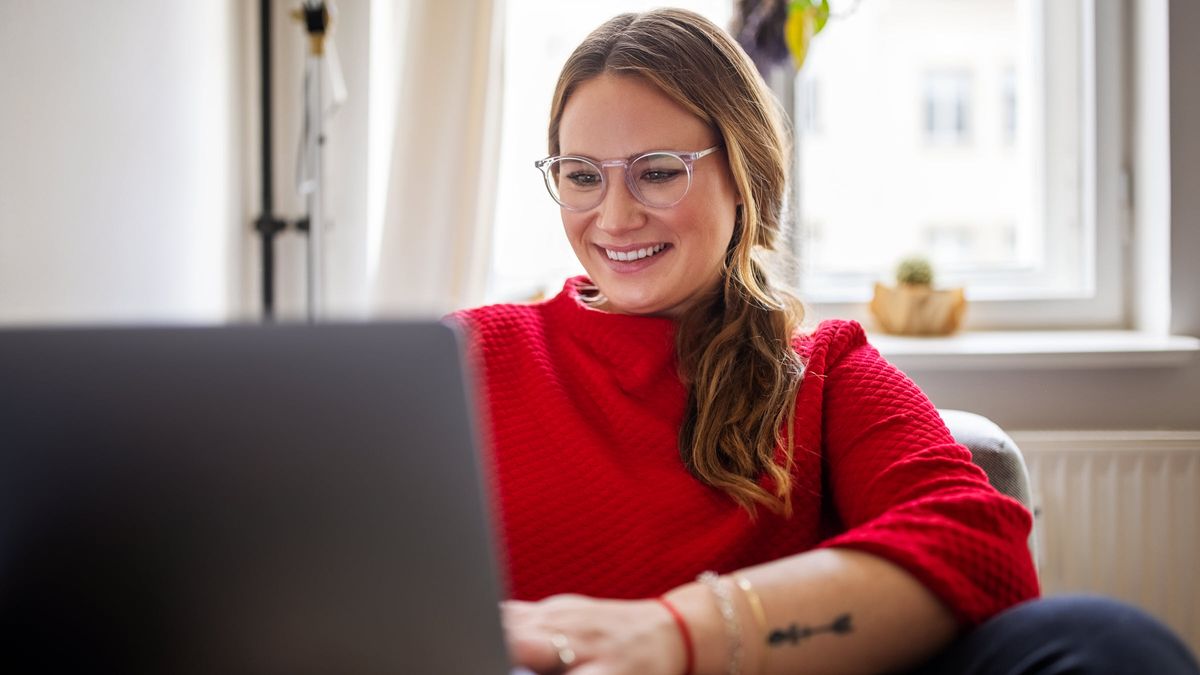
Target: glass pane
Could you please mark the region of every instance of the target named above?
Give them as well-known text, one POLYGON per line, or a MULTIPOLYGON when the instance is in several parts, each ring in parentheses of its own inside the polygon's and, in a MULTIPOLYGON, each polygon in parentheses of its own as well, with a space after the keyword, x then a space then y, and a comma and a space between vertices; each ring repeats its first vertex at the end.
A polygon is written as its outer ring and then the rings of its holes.
POLYGON ((1053 0, 852 0, 833 4, 847 11, 817 36, 796 85, 797 195, 804 291, 809 300, 862 300, 875 280, 888 280, 900 258, 919 253, 932 259, 943 283, 964 284, 975 297, 1018 297, 1032 293, 1076 293, 1084 290, 1085 225, 1081 218, 1082 90, 1080 3, 1053 0))

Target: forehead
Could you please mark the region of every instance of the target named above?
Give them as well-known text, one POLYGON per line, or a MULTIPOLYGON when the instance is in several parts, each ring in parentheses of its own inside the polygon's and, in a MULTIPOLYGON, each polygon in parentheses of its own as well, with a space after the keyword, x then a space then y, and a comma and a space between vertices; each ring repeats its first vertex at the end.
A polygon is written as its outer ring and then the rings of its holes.
POLYGON ((603 159, 625 157, 649 150, 695 151, 711 146, 717 140, 706 123, 681 106, 656 87, 640 77, 624 75, 603 74, 579 85, 568 100, 559 127, 560 153, 565 154, 580 154, 603 159))

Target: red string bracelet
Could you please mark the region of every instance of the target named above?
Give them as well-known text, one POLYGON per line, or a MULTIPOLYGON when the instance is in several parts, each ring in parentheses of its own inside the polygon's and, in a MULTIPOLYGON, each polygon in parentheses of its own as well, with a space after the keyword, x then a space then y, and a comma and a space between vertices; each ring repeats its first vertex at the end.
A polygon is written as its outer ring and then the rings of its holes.
POLYGON ((692 675, 694 670, 694 650, 692 638, 687 624, 683 617, 680 613, 663 595, 655 599, 665 607, 672 616, 678 628, 684 644, 685 654, 685 666, 684 675, 692 675))

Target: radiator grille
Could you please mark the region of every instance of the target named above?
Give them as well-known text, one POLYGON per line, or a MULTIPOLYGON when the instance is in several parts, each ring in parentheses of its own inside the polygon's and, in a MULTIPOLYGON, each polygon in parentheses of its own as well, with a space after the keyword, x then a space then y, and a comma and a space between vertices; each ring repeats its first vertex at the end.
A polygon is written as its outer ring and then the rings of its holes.
POLYGON ((1113 596, 1143 608, 1175 629, 1196 652, 1200 650, 1200 432, 1114 432, 1108 433, 1020 432, 1012 434, 1027 459, 1038 517, 1037 534, 1040 574, 1044 593, 1091 592, 1113 596))

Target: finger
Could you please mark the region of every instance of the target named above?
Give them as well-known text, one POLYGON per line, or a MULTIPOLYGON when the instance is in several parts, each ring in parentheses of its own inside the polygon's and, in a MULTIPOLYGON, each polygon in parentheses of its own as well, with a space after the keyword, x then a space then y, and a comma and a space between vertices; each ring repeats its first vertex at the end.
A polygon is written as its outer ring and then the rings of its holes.
POLYGON ((563 670, 563 665, 558 648, 554 646, 550 637, 542 632, 538 631, 512 635, 511 633, 508 640, 510 655, 514 665, 526 667, 539 673, 556 673, 563 670))
POLYGON ((578 594, 561 594, 548 597, 536 602, 509 600, 500 603, 502 618, 544 626, 561 626, 564 620, 576 618, 583 612, 594 606, 595 600, 578 594))
POLYGON ((600 661, 593 661, 570 670, 570 675, 616 675, 623 671, 614 670, 612 666, 606 664, 600 661))
POLYGON ((595 599, 588 596, 572 593, 565 593, 546 597, 542 602, 546 603, 561 604, 577 604, 581 602, 593 601, 595 599))
POLYGON ((527 612, 535 608, 538 604, 532 602, 512 600, 509 600, 500 602, 500 608, 502 612, 509 613, 520 613, 527 612))
POLYGON ((541 630, 544 634, 562 631, 570 632, 572 628, 578 625, 585 614, 581 614, 579 607, 570 603, 569 596, 557 596, 537 602, 529 602, 511 601, 507 603, 501 603, 501 624, 507 629, 541 630))
POLYGON ((505 629, 532 628, 538 623, 539 612, 536 603, 513 601, 502 602, 500 608, 501 622, 505 629))

